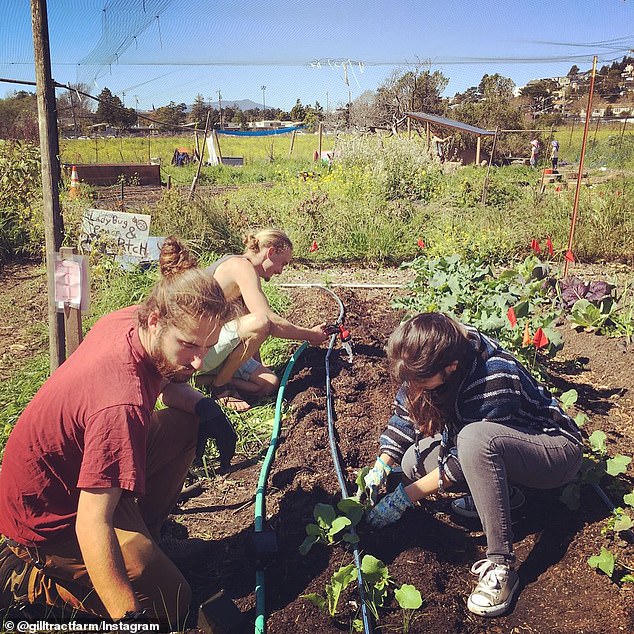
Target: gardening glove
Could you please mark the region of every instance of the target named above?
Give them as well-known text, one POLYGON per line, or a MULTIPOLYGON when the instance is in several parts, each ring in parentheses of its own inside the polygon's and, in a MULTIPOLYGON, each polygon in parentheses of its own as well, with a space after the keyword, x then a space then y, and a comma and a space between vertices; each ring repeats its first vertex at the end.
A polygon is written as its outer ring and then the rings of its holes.
POLYGON ((231 423, 215 400, 206 396, 195 405, 195 412, 200 418, 195 460, 195 464, 202 464, 207 438, 213 438, 215 442, 220 455, 220 471, 227 471, 234 455, 237 439, 237 435, 231 423))
POLYGON ((365 494, 371 506, 374 506, 378 500, 379 490, 384 483, 392 469, 389 465, 388 465, 379 457, 377 457, 375 464, 366 475, 364 478, 364 487, 358 491, 357 495, 360 498, 365 494))
POLYGON ((406 494, 403 484, 401 482, 395 491, 385 496, 381 500, 375 507, 371 509, 367 515, 366 520, 371 527, 378 529, 383 528, 399 520, 407 508, 413 508, 414 505, 406 494))

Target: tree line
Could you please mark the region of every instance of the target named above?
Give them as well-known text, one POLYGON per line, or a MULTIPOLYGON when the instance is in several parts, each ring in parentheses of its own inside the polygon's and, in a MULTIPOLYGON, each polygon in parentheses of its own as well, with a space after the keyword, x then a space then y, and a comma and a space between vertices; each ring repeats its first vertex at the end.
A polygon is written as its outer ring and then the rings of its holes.
MULTIPOLYGON (((208 117, 211 128, 231 126, 246 129, 251 122, 266 120, 301 122, 311 130, 321 121, 330 129, 368 131, 380 129, 396 132, 404 126, 407 112, 422 112, 443 116, 485 129, 525 129, 560 125, 566 117, 577 116, 586 105, 590 71, 583 72, 574 64, 568 73, 568 88, 562 91, 560 83, 554 79, 533 80, 518 91, 512 79, 496 74, 485 74, 479 83, 450 99, 442 96, 450 80, 440 71, 432 71, 429 64, 420 63, 395 71, 374 90, 366 91, 354 100, 327 113, 319 103, 304 105, 299 98, 289 112, 276 108, 242 110, 230 102, 221 108, 208 102, 199 93, 190 106, 172 101, 146 113, 126 106, 119 97, 105 87, 95 99, 90 97, 86 86, 78 84, 57 95, 57 118, 62 136, 90 134, 101 126, 130 131, 150 126, 165 132, 177 131, 189 123, 203 129, 208 117)), ((37 140, 38 131, 35 95, 24 90, 0 100, 0 138, 37 140)), ((596 73, 595 88, 596 97, 610 108, 618 102, 634 98, 634 94, 625 90, 623 76, 634 61, 633 57, 625 57, 620 61, 604 66, 596 73)))

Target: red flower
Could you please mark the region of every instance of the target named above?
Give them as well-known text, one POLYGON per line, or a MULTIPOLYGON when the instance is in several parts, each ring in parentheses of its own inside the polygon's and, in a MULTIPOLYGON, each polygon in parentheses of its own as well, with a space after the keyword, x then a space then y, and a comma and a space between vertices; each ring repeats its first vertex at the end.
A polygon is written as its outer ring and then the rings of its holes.
POLYGON ((539 243, 536 239, 532 239, 531 242, 531 249, 536 253, 540 253, 541 251, 541 249, 539 243))
POLYGON ((549 255, 552 256, 554 255, 554 251, 553 244, 550 237, 547 238, 546 244, 548 251, 549 255))
POLYGON ((417 246, 421 249, 425 249, 426 246, 424 240, 421 238, 419 238, 417 242, 417 246))
POLYGON ((541 327, 537 329, 537 330, 533 338, 533 342, 537 349, 539 349, 547 345, 549 341, 547 337, 543 331, 541 327))
POLYGON ((565 255, 565 259, 570 262, 575 262, 575 258, 571 250, 568 250, 565 255))
POLYGON ((517 324, 517 320, 514 309, 511 305, 507 311, 507 315, 508 321, 509 321, 512 328, 514 328, 517 324))
POLYGON ((315 241, 313 241, 311 245, 309 250, 311 253, 316 251, 319 248, 317 242, 315 241))

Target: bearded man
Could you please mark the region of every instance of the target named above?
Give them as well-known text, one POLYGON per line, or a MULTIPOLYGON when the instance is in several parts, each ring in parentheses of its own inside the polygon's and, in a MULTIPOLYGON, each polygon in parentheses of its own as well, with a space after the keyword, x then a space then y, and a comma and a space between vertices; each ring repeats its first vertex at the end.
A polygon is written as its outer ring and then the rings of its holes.
POLYGON ((74 353, 46 381, 19 418, 7 442, 0 474, 0 533, 5 537, 0 546, 0 606, 42 604, 64 609, 68 615, 87 614, 120 622, 151 621, 182 632, 192 593, 181 572, 158 546, 161 525, 175 504, 195 451, 199 422, 212 431, 225 462, 233 455, 237 435, 217 404, 187 384, 217 340, 222 325, 233 315, 219 285, 203 271, 178 240, 167 238, 159 261, 162 277, 143 304, 119 310, 100 318, 74 353), (154 411, 160 394, 166 408, 154 411))

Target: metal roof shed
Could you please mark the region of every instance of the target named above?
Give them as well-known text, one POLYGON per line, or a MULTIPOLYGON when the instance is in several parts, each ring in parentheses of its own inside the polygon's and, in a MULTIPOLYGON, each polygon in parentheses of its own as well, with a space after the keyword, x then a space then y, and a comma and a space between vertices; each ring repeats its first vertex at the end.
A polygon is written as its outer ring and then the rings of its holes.
POLYGON ((479 163, 480 156, 481 136, 495 136, 496 132, 487 130, 461 122, 444 117, 436 115, 420 112, 405 112, 406 116, 411 119, 427 123, 427 132, 428 144, 430 141, 430 124, 434 124, 443 127, 454 129, 458 131, 477 135, 476 164, 479 163))

